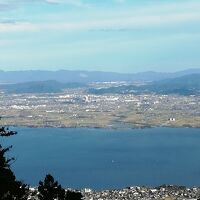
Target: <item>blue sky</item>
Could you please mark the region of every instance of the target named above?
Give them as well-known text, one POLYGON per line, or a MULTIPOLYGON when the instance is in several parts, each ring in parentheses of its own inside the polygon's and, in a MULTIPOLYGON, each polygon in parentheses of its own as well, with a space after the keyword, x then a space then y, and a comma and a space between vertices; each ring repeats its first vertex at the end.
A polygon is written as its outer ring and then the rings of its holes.
POLYGON ((128 73, 132 72, 153 71, 177 71, 192 68, 200 68, 200 0, 0 0, 0 69, 5 70, 26 70, 30 69, 55 70, 61 69, 76 70, 90 70, 111 71, 128 73))

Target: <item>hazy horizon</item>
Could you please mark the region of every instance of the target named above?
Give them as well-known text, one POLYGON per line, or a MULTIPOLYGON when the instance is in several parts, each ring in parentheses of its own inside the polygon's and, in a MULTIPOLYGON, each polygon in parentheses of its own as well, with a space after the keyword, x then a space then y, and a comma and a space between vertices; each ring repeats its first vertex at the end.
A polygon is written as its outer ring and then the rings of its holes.
POLYGON ((150 0, 133 1, 129 0, 46 0, 2 0, 0 4, 0 69, 8 71, 23 70, 60 70, 58 69, 70 70, 103 71, 125 73, 134 73, 147 71, 170 72, 180 71, 191 68, 200 68, 200 51, 199 47, 200 39, 200 2, 196 0, 187 1, 169 0, 164 1, 150 0))
POLYGON ((94 72, 111 73, 125 74, 129 74, 146 73, 173 73, 171 74, 175 73, 187 71, 194 71, 199 70, 200 72, 200 68, 187 68, 182 70, 166 71, 158 71, 150 70, 146 71, 130 72, 132 73, 124 72, 109 71, 93 70, 85 70, 79 69, 81 70, 75 69, 77 70, 69 69, 25 69, 19 70, 21 69, 17 70, 18 69, 14 70, 6 70, 0 69, 0 72, 17 72, 24 71, 22 72, 31 71, 43 71, 52 72, 67 71, 84 72, 94 72))

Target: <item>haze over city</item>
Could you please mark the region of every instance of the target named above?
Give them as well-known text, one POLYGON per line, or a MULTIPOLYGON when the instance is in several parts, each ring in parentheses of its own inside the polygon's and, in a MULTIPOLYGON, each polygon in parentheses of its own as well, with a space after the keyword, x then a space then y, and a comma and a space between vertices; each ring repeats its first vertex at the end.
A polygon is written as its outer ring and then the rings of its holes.
POLYGON ((1 0, 0 5, 0 69, 9 71, 12 70, 34 70, 38 69, 47 70, 57 70, 61 69, 70 70, 108 71, 129 73, 133 73, 147 71, 172 72, 192 68, 199 68, 200 64, 200 51, 199 47, 200 39, 200 2, 197 0, 185 0, 177 1, 167 0, 163 1, 151 0, 141 0, 139 1, 127 0, 36 0, 1 0))

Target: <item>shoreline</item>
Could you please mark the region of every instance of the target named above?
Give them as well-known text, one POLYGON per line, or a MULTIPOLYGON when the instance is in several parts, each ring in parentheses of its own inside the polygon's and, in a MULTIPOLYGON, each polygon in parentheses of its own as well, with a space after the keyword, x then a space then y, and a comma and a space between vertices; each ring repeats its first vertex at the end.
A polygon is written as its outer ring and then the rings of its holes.
POLYGON ((200 126, 193 127, 183 126, 178 127, 176 126, 154 126, 138 127, 109 127, 111 126, 105 127, 98 127, 82 126, 69 126, 71 127, 65 126, 67 127, 59 126, 33 126, 15 125, 0 125, 0 127, 6 127, 11 128, 9 127, 18 128, 29 128, 38 129, 42 128, 47 129, 47 128, 64 129, 92 129, 96 130, 100 129, 109 130, 132 130, 149 129, 164 128, 179 129, 177 128, 190 129, 200 129, 200 126))
POLYGON ((103 126, 105 127, 97 126, 49 126, 51 125, 47 126, 27 125, 0 125, 2 127, 6 127, 23 128, 45 128, 50 128, 67 129, 76 129, 74 128, 81 129, 97 129, 114 130, 124 130, 129 129, 133 130, 144 129, 163 128, 171 128, 175 129, 179 128, 194 129, 200 129, 200 126, 153 126, 155 125, 149 126, 150 125, 144 126, 140 126, 142 127, 136 126, 137 127, 131 126, 116 126, 118 127, 112 126, 103 126))

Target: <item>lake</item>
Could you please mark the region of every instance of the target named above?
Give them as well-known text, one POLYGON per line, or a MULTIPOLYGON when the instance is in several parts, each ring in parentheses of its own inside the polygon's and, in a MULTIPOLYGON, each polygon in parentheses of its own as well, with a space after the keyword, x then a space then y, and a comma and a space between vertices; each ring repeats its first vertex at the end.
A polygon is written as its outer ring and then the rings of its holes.
POLYGON ((10 129, 18 131, 18 135, 7 138, 3 138, 3 145, 13 144, 13 148, 9 154, 15 156, 16 160, 13 164, 12 167, 18 179, 23 180, 28 184, 33 186, 38 185, 39 180, 43 179, 46 174, 50 173, 65 187, 77 188, 110 189, 136 185, 157 186, 163 184, 174 184, 190 186, 200 186, 200 129, 184 128, 160 128, 138 129, 99 129, 77 128, 62 129, 60 128, 15 128, 10 129))

